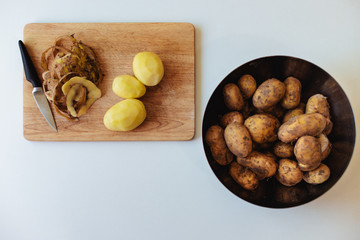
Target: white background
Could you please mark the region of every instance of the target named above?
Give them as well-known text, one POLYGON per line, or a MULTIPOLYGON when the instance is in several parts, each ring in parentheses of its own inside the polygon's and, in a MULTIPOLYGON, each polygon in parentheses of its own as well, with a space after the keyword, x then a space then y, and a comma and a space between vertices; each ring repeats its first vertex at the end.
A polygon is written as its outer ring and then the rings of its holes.
POLYGON ((277 210, 259 207, 245 202, 228 191, 214 176, 206 160, 203 150, 201 136, 201 123, 207 101, 218 83, 230 72, 238 66, 255 58, 278 54, 296 56, 312 62, 329 72, 341 85, 351 101, 356 117, 360 120, 360 0, 327 0, 219 1, 169 0, 89 1, 79 0, 43 1, 33 0, 29 1, 3 1, 0 10, 0 66, 1 71, 0 166, 0 240, 13 240, 180 239, 340 239, 354 240, 360 239, 360 154, 358 146, 348 168, 339 182, 319 199, 299 207, 277 210), (23 138, 22 119, 22 65, 17 43, 21 39, 24 25, 31 22, 189 22, 196 27, 196 132, 194 140, 179 142, 30 142, 23 138))

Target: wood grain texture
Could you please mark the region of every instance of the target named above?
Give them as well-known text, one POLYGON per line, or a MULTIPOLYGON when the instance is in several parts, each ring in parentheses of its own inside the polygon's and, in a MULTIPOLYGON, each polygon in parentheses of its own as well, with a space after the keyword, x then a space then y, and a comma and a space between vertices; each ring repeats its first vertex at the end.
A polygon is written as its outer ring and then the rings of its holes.
POLYGON ((102 96, 79 121, 70 121, 60 115, 52 108, 58 129, 57 133, 52 130, 43 117, 38 109, 31 93, 32 85, 23 78, 23 122, 24 138, 33 141, 113 141, 190 140, 194 137, 195 129, 195 55, 194 28, 192 24, 186 23, 53 23, 32 23, 25 26, 24 31, 24 41, 40 77, 42 72, 40 65, 40 60, 42 52, 52 45, 57 36, 75 34, 76 38, 94 49, 100 62, 103 71, 105 75, 103 81, 99 86, 102 92, 102 96), (103 123, 103 116, 110 107, 122 100, 112 92, 112 81, 116 76, 126 74, 133 75, 132 68, 132 60, 137 52, 148 51, 157 53, 163 61, 165 72, 164 78, 159 85, 147 88, 146 94, 141 98, 147 110, 147 118, 138 128, 129 132, 114 132, 106 129, 103 123))

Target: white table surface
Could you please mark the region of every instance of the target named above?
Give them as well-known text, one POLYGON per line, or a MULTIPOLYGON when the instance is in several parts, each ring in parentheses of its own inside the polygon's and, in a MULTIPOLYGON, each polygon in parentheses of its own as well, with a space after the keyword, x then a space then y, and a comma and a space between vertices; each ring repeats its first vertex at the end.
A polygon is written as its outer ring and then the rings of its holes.
POLYGON ((0 144, 0 240, 11 240, 180 239, 340 239, 355 240, 360 239, 360 151, 357 145, 350 166, 336 185, 317 200, 299 207, 277 210, 260 207, 247 203, 231 193, 216 179, 207 162, 203 150, 201 136, 201 123, 207 101, 218 83, 230 72, 241 64, 258 57, 281 54, 299 57, 315 63, 330 73, 340 84, 349 97, 356 116, 360 120, 360 0, 246 1, 196 1, 192 0, 162 1, 157 0, 109 1, 45 1, 33 0, 29 1, 3 1, 0 8, 0 27, 1 33, 0 58, 2 90, 0 96, 1 105, 0 144), (196 132, 194 140, 179 142, 30 142, 23 138, 22 117, 22 65, 17 43, 21 39, 24 25, 31 22, 190 22, 196 27, 196 132))

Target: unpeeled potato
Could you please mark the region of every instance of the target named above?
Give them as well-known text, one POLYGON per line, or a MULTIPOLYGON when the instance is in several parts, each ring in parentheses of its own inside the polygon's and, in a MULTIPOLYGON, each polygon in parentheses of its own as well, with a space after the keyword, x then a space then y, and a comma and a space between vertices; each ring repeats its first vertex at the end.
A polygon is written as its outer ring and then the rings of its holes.
POLYGON ((315 185, 320 184, 328 180, 330 176, 330 171, 329 167, 324 164, 321 163, 319 167, 311 171, 307 172, 304 173, 303 178, 307 183, 315 185))
POLYGON ((278 169, 276 175, 276 179, 282 184, 286 186, 293 186, 300 182, 303 178, 303 174, 296 161, 289 159, 280 159, 278 163, 278 169))
POLYGON ((242 166, 250 168, 257 176, 259 180, 263 180, 264 179, 272 176, 276 174, 277 169, 277 165, 274 159, 274 155, 265 154, 260 152, 254 151, 253 151, 246 157, 241 157, 237 156, 236 161, 242 166))
POLYGON ((312 136, 301 136, 297 141, 294 147, 294 154, 299 164, 300 169, 304 171, 309 171, 313 170, 319 166, 321 162, 321 145, 318 139, 312 136))
POLYGON ((268 114, 256 114, 251 116, 245 120, 244 124, 248 130, 251 136, 253 141, 260 144, 268 142, 273 142, 278 139, 277 138, 277 132, 280 125, 280 123, 277 118, 272 115, 268 114))
POLYGON ((327 97, 321 94, 315 94, 309 98, 307 103, 306 106, 306 113, 319 113, 323 115, 324 117, 329 118, 330 116, 330 109, 329 104, 327 101, 327 97))
POLYGON ((246 127, 242 124, 238 122, 232 122, 225 128, 224 135, 225 140, 226 144, 231 152, 236 156, 241 157, 246 157, 252 150, 252 142, 250 134, 246 127))
POLYGON ((242 124, 244 123, 244 118, 242 114, 240 112, 236 111, 231 111, 233 112, 229 112, 223 115, 220 120, 220 125, 225 128, 228 125, 233 122, 238 122, 242 124))
POLYGON ((289 143, 286 143, 279 141, 277 142, 276 142, 273 148, 273 151, 275 155, 281 158, 289 158, 293 156, 294 154, 294 146, 289 143))
POLYGON ((212 125, 207 131, 205 136, 205 140, 208 145, 209 145, 211 153, 215 161, 221 165, 226 165, 232 162, 234 158, 234 156, 228 148, 225 142, 224 136, 224 132, 223 128, 218 125, 212 125))
POLYGON ((238 85, 242 94, 243 94, 244 98, 247 99, 251 98, 255 91, 256 91, 257 85, 255 79, 250 74, 246 74, 242 76, 241 76, 239 80, 238 81, 238 85))
POLYGON ((223 91, 224 102, 226 106, 229 110, 238 111, 239 111, 243 108, 244 104, 244 102, 243 97, 239 88, 236 84, 232 83, 229 83, 224 86, 223 91))
POLYGON ((268 109, 276 105, 284 96, 286 88, 284 83, 274 78, 272 78, 265 81, 258 87, 253 95, 252 102, 253 100, 253 105, 257 108, 261 110, 266 109, 268 109))
POLYGON ((286 89, 285 94, 281 101, 281 106, 286 109, 292 109, 298 106, 300 102, 301 96, 301 90, 302 88, 301 83, 297 78, 293 77, 289 77, 285 79, 284 83, 286 87, 286 89))
POLYGON ((326 124, 326 118, 322 115, 318 113, 311 113, 307 114, 304 114, 293 117, 281 125, 278 131, 278 137, 282 142, 289 143, 294 141, 298 139, 299 137, 307 135, 312 136, 316 136, 322 133, 325 128, 326 124))
POLYGON ((297 107, 286 112, 283 118, 283 123, 289 120, 293 117, 301 115, 305 113, 305 105, 304 103, 300 103, 297 107))
POLYGON ((237 162, 233 162, 230 166, 230 174, 235 181, 236 182, 241 185, 244 189, 249 190, 254 190, 258 187, 259 183, 259 181, 257 178, 255 173, 253 172, 248 168, 242 166, 238 163, 237 162))

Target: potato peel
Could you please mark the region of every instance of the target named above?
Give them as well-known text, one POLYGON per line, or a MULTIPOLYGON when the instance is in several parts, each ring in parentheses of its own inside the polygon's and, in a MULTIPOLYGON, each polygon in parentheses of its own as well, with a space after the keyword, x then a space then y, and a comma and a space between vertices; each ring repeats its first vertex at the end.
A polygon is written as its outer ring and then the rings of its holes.
MULTIPOLYGON (((74 35, 67 35, 65 36, 60 36, 55 39, 53 46, 51 46, 44 51, 41 56, 41 66, 44 71, 42 75, 43 81, 43 89, 49 101, 54 104, 56 110, 68 119, 77 119, 79 115, 74 116, 73 110, 67 108, 66 95, 61 90, 62 86, 73 77, 77 76, 85 78, 90 81, 97 87, 103 79, 103 74, 94 52, 91 48, 74 38, 74 35)), ((82 109, 81 115, 85 113, 88 107, 87 101, 89 97, 89 91, 83 87, 78 89, 79 90, 73 100, 72 106, 76 109, 82 109)))

